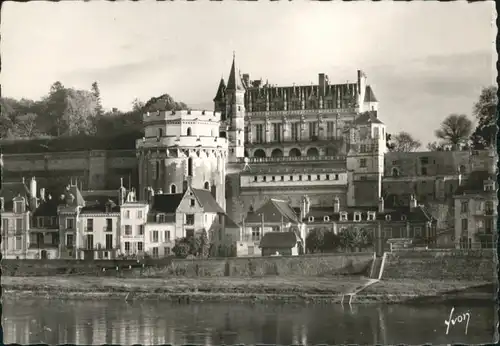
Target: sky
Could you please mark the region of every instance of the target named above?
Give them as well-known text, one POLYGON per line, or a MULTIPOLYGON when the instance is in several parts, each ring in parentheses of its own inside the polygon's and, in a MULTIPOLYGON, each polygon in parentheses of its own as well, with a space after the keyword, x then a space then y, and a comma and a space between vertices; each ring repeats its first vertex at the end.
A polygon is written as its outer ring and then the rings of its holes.
POLYGON ((39 99, 48 93, 51 84, 59 80, 67 87, 89 90, 93 81, 99 82, 103 107, 129 110, 135 97, 145 102, 152 97, 166 93, 196 109, 213 109, 213 101, 221 75, 227 79, 234 51, 241 73, 248 73, 251 79, 261 78, 277 85, 308 84, 318 81, 318 73, 326 73, 331 83, 354 82, 358 68, 365 72, 379 102, 379 117, 386 125, 389 132, 408 131, 425 144, 434 140, 434 131, 449 113, 471 114, 472 107, 483 87, 494 84, 496 78, 494 41, 496 36, 494 1, 468 4, 464 1, 447 2, 316 2, 302 1, 280 2, 207 2, 160 2, 144 0, 140 2, 7 2, 2 5, 1 18, 2 97, 39 99))

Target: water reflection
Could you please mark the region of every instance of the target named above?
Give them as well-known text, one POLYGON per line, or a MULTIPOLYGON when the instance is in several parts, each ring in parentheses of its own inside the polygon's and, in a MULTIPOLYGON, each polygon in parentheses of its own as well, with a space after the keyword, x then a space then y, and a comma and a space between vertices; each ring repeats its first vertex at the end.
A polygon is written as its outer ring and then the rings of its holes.
POLYGON ((451 306, 443 305, 421 306, 319 305, 209 303, 184 305, 164 302, 136 302, 128 303, 116 300, 88 302, 81 301, 29 300, 9 301, 5 299, 3 306, 3 329, 6 343, 33 344, 38 343, 59 344, 63 343, 78 344, 199 344, 204 345, 265 343, 286 345, 293 344, 416 344, 489 343, 494 341, 495 310, 492 304, 455 305, 456 314, 470 310, 471 316, 467 335, 465 335, 465 325, 456 325, 450 328, 449 335, 445 334, 445 321, 449 316, 451 306))

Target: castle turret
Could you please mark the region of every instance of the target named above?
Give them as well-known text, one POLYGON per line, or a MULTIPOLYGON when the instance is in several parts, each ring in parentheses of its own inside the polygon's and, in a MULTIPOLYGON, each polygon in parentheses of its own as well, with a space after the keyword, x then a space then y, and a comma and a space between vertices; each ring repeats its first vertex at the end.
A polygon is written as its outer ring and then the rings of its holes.
POLYGON ((227 139, 219 137, 220 113, 208 111, 193 110, 183 111, 171 111, 161 110, 154 112, 146 112, 143 117, 145 135, 144 139, 137 140, 136 145, 139 162, 139 194, 139 200, 147 199, 145 188, 151 187, 154 193, 169 194, 177 194, 187 190, 188 186, 198 189, 209 189, 221 207, 225 209, 225 180, 227 156, 227 139), (159 128, 163 131, 163 135, 158 141, 155 136, 159 128))
POLYGON ((232 64, 226 89, 226 117, 228 121, 229 129, 228 133, 229 161, 234 163, 239 158, 244 157, 244 133, 245 125, 244 121, 245 113, 245 108, 244 99, 245 91, 239 71, 236 67, 234 54, 232 64))

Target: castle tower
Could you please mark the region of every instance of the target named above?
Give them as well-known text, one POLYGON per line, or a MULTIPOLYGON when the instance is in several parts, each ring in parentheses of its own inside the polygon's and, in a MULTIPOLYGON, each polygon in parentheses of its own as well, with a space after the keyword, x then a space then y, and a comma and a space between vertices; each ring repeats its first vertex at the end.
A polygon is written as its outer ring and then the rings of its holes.
POLYGON ((227 139, 219 137, 220 113, 205 111, 169 111, 162 110, 154 112, 146 112, 143 117, 145 137, 136 141, 136 147, 139 164, 139 200, 145 200, 147 188, 151 187, 153 191, 161 191, 165 194, 180 194, 190 186, 196 189, 205 189, 210 191, 221 207, 225 209, 225 176, 227 157, 227 139))
POLYGON ((382 196, 382 181, 384 169, 384 154, 386 150, 384 138, 385 134, 385 126, 377 117, 375 112, 367 112, 358 115, 348 133, 349 139, 349 144, 348 153, 346 159, 346 166, 348 175, 347 194, 347 206, 377 206, 379 200, 382 196))
POLYGON ((244 101, 245 91, 240 74, 235 65, 235 57, 233 54, 233 60, 228 80, 227 86, 225 90, 226 117, 228 129, 229 162, 236 162, 238 158, 244 157, 244 147, 245 125, 244 121, 245 115, 245 106, 244 101))

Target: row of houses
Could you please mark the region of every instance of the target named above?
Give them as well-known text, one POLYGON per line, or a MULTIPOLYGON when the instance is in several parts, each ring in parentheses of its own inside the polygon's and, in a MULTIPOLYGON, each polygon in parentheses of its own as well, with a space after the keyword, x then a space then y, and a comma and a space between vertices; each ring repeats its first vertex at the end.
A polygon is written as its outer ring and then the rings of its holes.
POLYGON ((24 181, 3 184, 0 194, 0 209, 2 213, 2 251, 4 258, 110 259, 124 257, 149 256, 157 258, 171 255, 176 239, 193 237, 205 230, 213 250, 212 255, 239 256, 296 255, 306 251, 307 235, 314 230, 325 230, 338 234, 347 229, 362 230, 371 236, 373 247, 379 253, 390 250, 389 239, 407 239, 433 247, 480 248, 493 246, 497 215, 496 184, 489 172, 475 171, 456 190, 452 207, 453 219, 451 226, 440 230, 436 218, 428 208, 420 205, 412 194, 404 198, 389 195, 380 199, 376 207, 342 207, 339 199, 334 197, 333 208, 311 205, 309 198, 305 195, 299 208, 292 208, 286 200, 269 199, 256 210, 250 210, 239 224, 230 219, 214 198, 210 191, 188 187, 181 193, 165 193, 147 188, 146 201, 137 201, 135 189, 126 190, 122 185, 114 194, 103 196, 81 192, 76 183, 70 183, 60 194, 52 196, 42 188, 38 190, 35 178, 30 179, 29 188, 24 181))

